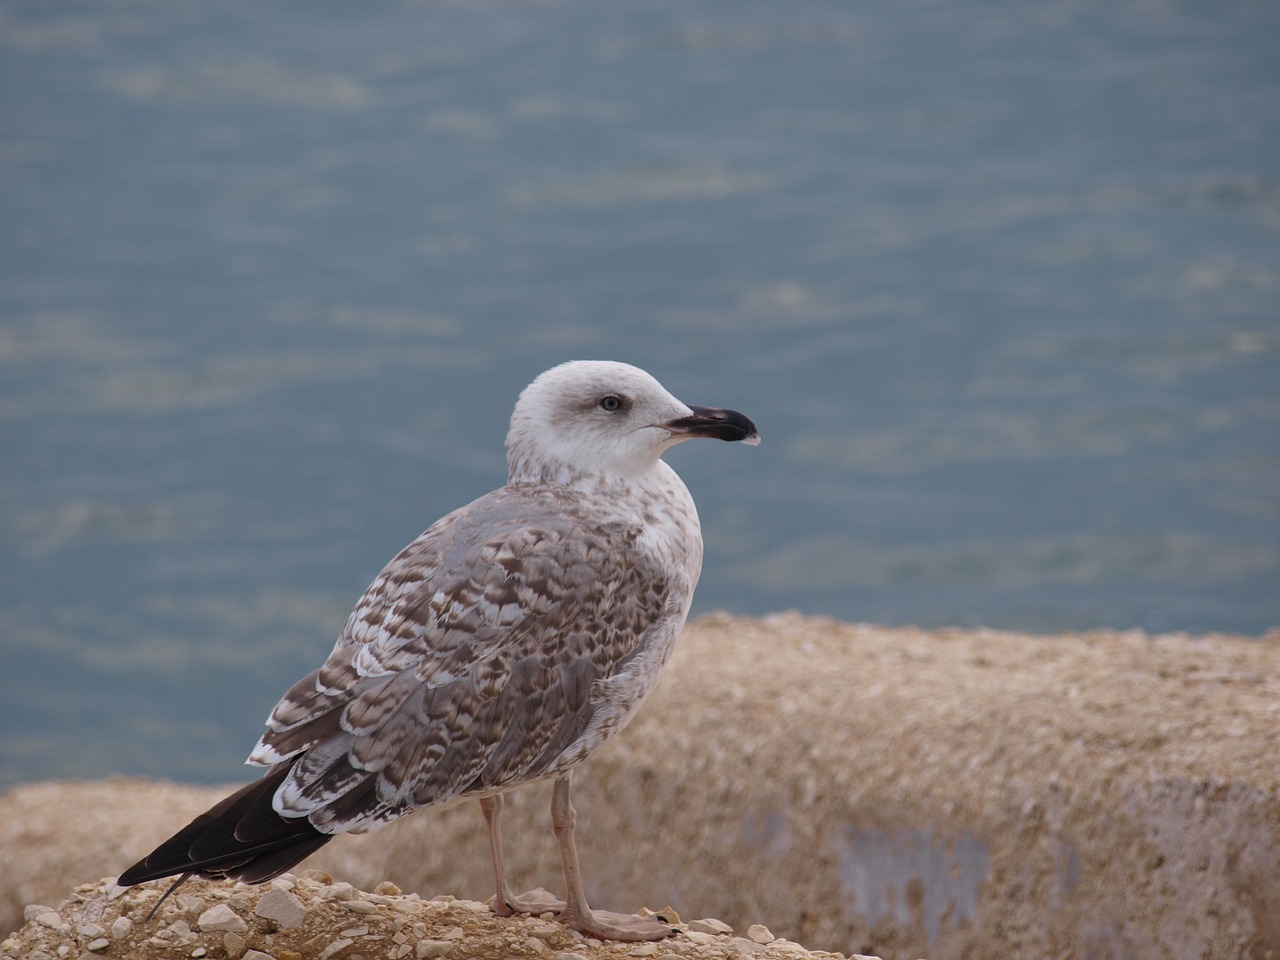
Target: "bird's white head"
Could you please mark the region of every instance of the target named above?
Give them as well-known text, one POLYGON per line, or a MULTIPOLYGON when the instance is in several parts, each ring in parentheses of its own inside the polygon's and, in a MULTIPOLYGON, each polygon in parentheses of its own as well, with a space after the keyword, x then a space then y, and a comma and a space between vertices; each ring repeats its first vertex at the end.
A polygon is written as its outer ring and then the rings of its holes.
POLYGON ((542 480, 567 483, 586 476, 635 476, 653 468, 665 450, 685 440, 701 436, 757 444, 760 437, 750 420, 736 411, 689 406, 671 395, 653 376, 635 366, 613 361, 569 361, 543 373, 524 389, 515 406, 506 443, 511 482, 542 480))

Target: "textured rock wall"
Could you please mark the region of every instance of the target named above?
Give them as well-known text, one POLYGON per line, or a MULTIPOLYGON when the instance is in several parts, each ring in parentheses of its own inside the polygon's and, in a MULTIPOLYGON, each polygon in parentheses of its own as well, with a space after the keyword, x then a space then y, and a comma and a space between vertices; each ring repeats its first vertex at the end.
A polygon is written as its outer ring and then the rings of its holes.
MULTIPOLYGON (((692 624, 662 684, 633 726, 575 777, 581 854, 593 902, 615 909, 672 905, 685 916, 717 916, 737 926, 763 920, 775 933, 815 948, 907 958, 1007 955, 1118 958, 1280 955, 1280 634, 1254 639, 1109 633, 1044 637, 985 631, 886 629, 785 615, 758 621, 713 616, 692 624)), ((226 791, 120 781, 99 784, 31 784, 0 795, 0 894, 6 929, 20 923, 23 903, 57 901, 75 884, 119 871, 226 791)), ((360 886, 391 879, 406 890, 484 899, 491 894, 483 822, 475 804, 418 814, 373 836, 338 838, 307 863, 360 886)), ((542 784, 514 795, 504 818, 515 880, 559 889, 559 869, 546 811, 550 789, 542 784)))

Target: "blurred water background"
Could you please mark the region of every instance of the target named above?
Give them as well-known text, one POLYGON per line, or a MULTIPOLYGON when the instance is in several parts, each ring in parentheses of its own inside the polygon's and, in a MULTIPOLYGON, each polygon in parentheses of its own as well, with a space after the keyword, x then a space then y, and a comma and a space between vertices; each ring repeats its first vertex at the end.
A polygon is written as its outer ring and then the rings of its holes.
POLYGON ((616 358, 643 365, 686 401, 741 408, 762 427, 761 448, 695 443, 671 453, 703 511, 708 559, 695 608, 756 615, 787 608, 859 621, 1063 630, 1103 627, 1259 633, 1280 623, 1280 67, 1280 4, 1175 0, 825 0, 457 2, 2 0, 0 37, 0 782, 124 772, 208 781, 233 779, 278 694, 325 655, 355 599, 387 558, 438 516, 503 482, 505 424, 518 389, 541 370, 567 358, 616 358))

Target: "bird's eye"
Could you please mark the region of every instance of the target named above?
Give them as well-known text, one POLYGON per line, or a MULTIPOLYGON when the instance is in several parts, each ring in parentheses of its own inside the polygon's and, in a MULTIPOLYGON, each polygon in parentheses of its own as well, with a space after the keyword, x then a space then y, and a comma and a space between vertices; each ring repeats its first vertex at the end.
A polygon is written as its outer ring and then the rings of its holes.
POLYGON ((623 402, 621 398, 615 395, 607 395, 600 400, 599 405, 601 409, 610 412, 615 412, 622 408, 623 402))

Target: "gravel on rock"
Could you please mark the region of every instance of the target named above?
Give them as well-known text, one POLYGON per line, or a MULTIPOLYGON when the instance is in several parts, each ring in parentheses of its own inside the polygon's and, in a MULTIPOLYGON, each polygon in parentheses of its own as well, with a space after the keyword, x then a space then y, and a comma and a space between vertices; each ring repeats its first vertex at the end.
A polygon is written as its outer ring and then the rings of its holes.
POLYGON ((775 940, 768 944, 733 936, 733 928, 712 917, 675 925, 678 934, 661 943, 613 943, 589 939, 546 916, 499 918, 483 903, 446 896, 425 900, 386 881, 367 893, 315 869, 298 875, 286 874, 264 888, 191 878, 183 886, 182 895, 169 898, 149 924, 144 920, 171 881, 154 882, 122 890, 109 878, 80 886, 59 906, 31 905, 24 910, 26 925, 0 943, 0 960, 51 960, 68 957, 167 960, 174 958, 244 960, 426 960, 498 960, 634 960, 741 960, 745 957, 796 960, 844 960, 842 954, 808 950, 789 941, 775 940))

